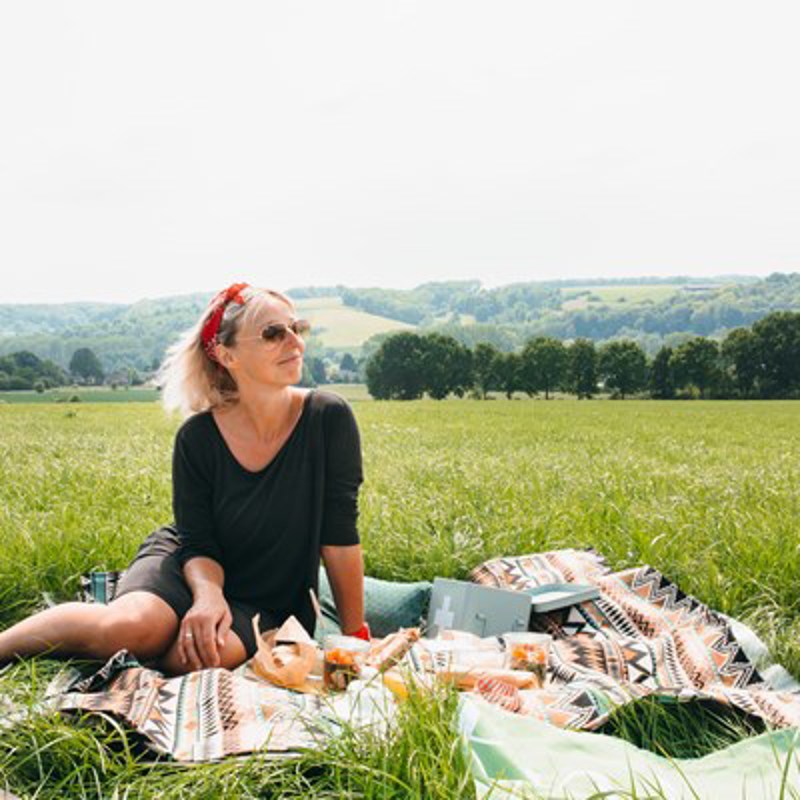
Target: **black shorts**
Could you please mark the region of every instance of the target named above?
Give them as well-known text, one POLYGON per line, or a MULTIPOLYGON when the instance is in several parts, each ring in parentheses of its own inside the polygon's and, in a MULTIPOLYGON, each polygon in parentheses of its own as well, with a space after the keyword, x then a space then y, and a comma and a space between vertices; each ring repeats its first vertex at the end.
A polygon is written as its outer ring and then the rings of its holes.
MULTIPOLYGON (((192 593, 183 575, 182 568, 177 556, 179 542, 173 529, 165 527, 149 535, 140 547, 136 556, 118 583, 114 597, 137 591, 149 592, 164 600, 175 612, 180 621, 193 604, 192 593)), ((255 614, 260 614, 259 628, 263 631, 280 626, 287 615, 258 608, 241 601, 226 597, 232 616, 231 629, 243 643, 249 659, 255 654, 257 647, 252 621, 255 614)))

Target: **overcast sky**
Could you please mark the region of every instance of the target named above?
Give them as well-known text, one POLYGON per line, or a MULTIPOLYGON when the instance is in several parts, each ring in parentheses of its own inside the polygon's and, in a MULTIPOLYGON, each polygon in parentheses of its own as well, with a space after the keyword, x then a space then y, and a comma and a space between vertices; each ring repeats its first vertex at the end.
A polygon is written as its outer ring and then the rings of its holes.
POLYGON ((0 17, 0 302, 127 300, 218 288, 238 278, 277 288, 335 283, 408 287, 427 280, 477 278, 489 285, 561 277, 744 273, 800 270, 800 46, 800 6, 795 2, 597 2, 426 0, 155 1, 3 0, 0 17))

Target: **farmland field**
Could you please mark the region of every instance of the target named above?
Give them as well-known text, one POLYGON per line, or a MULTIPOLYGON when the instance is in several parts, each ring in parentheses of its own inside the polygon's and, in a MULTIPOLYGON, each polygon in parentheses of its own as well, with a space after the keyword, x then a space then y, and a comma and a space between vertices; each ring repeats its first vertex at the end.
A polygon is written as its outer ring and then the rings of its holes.
MULTIPOLYGON (((361 430, 365 462, 360 524, 368 574, 401 580, 463 575, 485 558, 565 547, 594 547, 607 556, 613 569, 648 562, 710 606, 748 622, 796 677, 800 674, 800 407, 792 402, 518 401, 368 402, 352 399, 361 430)), ((91 568, 122 568, 146 533, 170 518, 170 447, 177 420, 167 418, 157 404, 0 405, 0 625, 7 625, 39 605, 43 591, 61 599, 75 596, 78 574, 91 568)), ((51 741, 54 775, 68 774, 77 756, 67 749, 70 727, 53 722, 35 729, 37 747, 51 741)), ((0 732, 0 773, 13 781, 27 781, 9 752, 20 744, 0 732)), ((23 666, 1 676, 6 695, 30 683, 32 666, 23 666)), ((208 768, 209 798, 230 778, 220 765, 208 768)), ((85 796, 109 796, 117 773, 96 768, 105 791, 85 796)), ((464 765, 454 764, 454 787, 464 765)))
MULTIPOLYGON (((41 404, 64 403, 71 404, 76 402, 85 403, 153 403, 159 399, 159 390, 149 387, 119 388, 115 390, 105 386, 100 387, 64 387, 49 389, 41 393, 31 390, 0 391, 0 404, 41 404)), ((326 384, 326 388, 339 394, 349 401, 354 400, 371 400, 365 384, 326 384)))
POLYGON ((370 337, 379 333, 414 329, 414 325, 372 314, 344 305, 339 297, 321 297, 317 298, 304 298, 295 302, 298 313, 308 318, 312 324, 312 332, 321 339, 325 346, 339 348, 358 348, 370 337))
POLYGON ((105 386, 97 387, 61 387, 49 389, 41 393, 31 390, 0 391, 0 403, 16 404, 67 403, 81 402, 102 403, 153 402, 159 398, 158 390, 153 388, 137 387, 123 387, 115 390, 105 386))
POLYGON ((634 304, 648 301, 656 303, 665 300, 681 291, 682 287, 674 284, 662 285, 655 284, 651 285, 619 285, 572 287, 562 290, 565 300, 561 307, 565 310, 573 310, 606 304, 611 305, 622 303, 634 304))

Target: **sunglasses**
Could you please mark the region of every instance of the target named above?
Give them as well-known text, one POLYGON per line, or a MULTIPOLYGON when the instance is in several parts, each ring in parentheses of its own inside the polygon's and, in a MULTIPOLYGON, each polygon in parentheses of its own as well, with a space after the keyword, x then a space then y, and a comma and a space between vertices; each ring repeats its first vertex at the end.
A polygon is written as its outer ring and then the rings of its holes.
POLYGON ((273 323, 263 328, 259 336, 253 337, 245 337, 239 341, 259 339, 272 346, 282 343, 286 338, 289 329, 297 336, 304 338, 310 333, 311 325, 309 321, 304 319, 297 319, 287 324, 283 323, 273 323))

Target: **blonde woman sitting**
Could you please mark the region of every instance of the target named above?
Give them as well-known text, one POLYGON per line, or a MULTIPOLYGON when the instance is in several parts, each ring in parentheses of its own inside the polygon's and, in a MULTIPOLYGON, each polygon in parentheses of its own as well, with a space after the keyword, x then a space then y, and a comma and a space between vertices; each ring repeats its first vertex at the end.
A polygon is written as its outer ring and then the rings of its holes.
POLYGON ((194 328, 170 350, 161 373, 164 404, 188 416, 175 437, 172 474, 174 523, 149 534, 120 582, 114 601, 106 606, 68 602, 33 615, 0 634, 0 661, 42 653, 105 659, 122 648, 172 674, 213 666, 235 668, 256 651, 251 619, 259 612, 262 630, 275 627, 292 614, 312 633, 316 624, 309 589, 316 591, 320 559, 324 560, 344 632, 369 638, 363 615, 363 562, 356 525, 358 492, 362 479, 359 433, 351 410, 344 400, 329 392, 299 389, 308 322, 297 318, 291 301, 276 291, 257 289, 242 283, 233 285, 216 296, 194 328))

